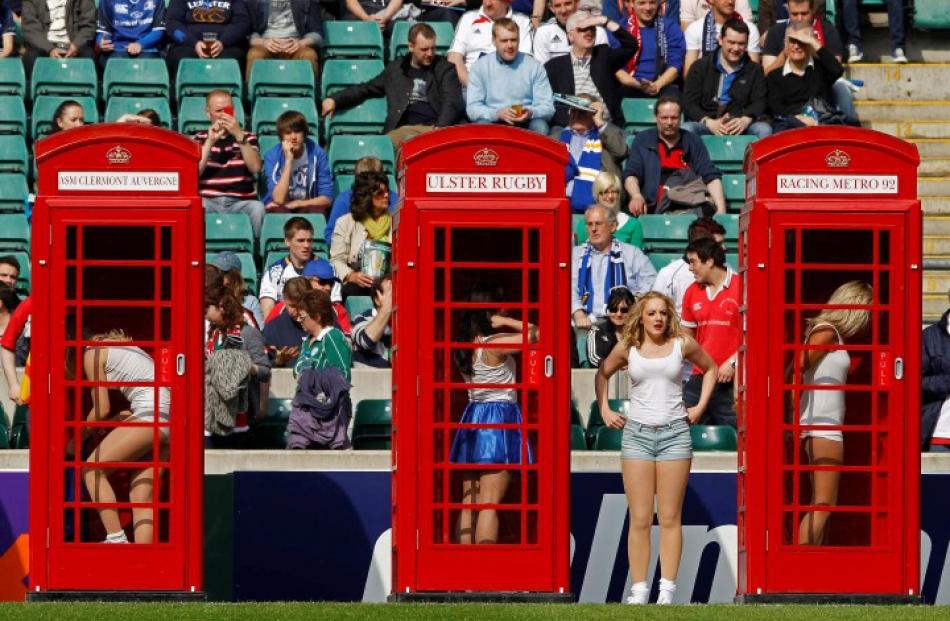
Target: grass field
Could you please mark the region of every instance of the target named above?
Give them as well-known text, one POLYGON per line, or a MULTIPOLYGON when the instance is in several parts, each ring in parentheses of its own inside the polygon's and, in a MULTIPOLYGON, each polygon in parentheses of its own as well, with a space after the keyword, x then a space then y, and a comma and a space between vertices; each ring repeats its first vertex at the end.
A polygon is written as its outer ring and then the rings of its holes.
POLYGON ((39 604, 0 604, 0 619, 36 619, 56 621, 95 619, 142 621, 172 621, 198 619, 265 619, 269 621, 339 619, 343 620, 370 619, 418 620, 439 619, 486 621, 516 619, 552 621, 558 619, 601 621, 621 620, 652 621, 744 621, 748 620, 791 621, 799 620, 822 621, 852 620, 857 621, 905 621, 950 619, 950 607, 918 606, 749 606, 703 605, 659 607, 655 606, 635 607, 616 605, 418 604, 386 604, 273 603, 211 604, 47 603, 39 604))

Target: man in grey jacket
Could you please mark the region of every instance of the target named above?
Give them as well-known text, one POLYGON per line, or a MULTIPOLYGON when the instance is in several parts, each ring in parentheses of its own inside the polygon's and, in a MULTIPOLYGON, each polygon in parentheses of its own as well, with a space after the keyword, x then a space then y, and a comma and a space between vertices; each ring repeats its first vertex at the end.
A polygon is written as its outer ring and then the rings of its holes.
POLYGON ((384 129, 397 150, 405 140, 437 127, 447 127, 459 122, 463 108, 461 89, 454 66, 444 58, 435 54, 436 34, 429 24, 419 22, 410 28, 408 36, 409 55, 391 61, 381 73, 368 82, 352 86, 325 99, 322 104, 322 114, 329 117, 338 109, 346 109, 357 105, 370 98, 386 96, 388 108, 384 129))
POLYGON ((94 54, 92 45, 96 32, 96 8, 93 0, 22 0, 22 32, 26 50, 23 57, 24 70, 29 78, 36 59, 40 57, 65 58, 93 58, 94 54))

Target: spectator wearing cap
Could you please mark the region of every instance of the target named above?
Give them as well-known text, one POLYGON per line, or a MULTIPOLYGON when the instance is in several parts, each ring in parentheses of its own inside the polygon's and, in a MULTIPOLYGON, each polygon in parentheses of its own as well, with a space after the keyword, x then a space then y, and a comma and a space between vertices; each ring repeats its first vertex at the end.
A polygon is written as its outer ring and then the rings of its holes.
POLYGON ((496 53, 493 38, 493 23, 500 18, 507 18, 517 23, 519 35, 519 51, 528 55, 532 52, 531 25, 527 16, 512 11, 508 0, 483 0, 480 9, 464 13, 457 25, 454 39, 447 55, 447 60, 456 66, 459 81, 464 88, 469 85, 469 72, 475 63, 483 56, 496 53))
POLYGON ((390 368, 389 351, 391 347, 391 337, 390 322, 392 311, 392 281, 386 277, 374 286, 372 296, 373 308, 359 315, 353 319, 352 339, 353 343, 353 367, 390 368))
POLYGON ((571 208, 574 213, 582 213, 591 205, 597 202, 593 190, 594 182, 600 172, 608 172, 618 176, 620 172, 619 162, 627 153, 626 141, 622 130, 604 119, 605 108, 603 103, 590 95, 580 95, 588 101, 593 112, 574 106, 570 107, 568 126, 560 134, 559 141, 567 145, 569 156, 566 175, 567 183, 566 193, 570 198, 571 208))
POLYGON ((658 0, 625 0, 625 5, 631 14, 624 26, 625 30, 633 36, 637 43, 636 51, 625 67, 617 72, 617 79, 623 86, 621 93, 623 97, 656 97, 667 94, 676 94, 678 90, 677 83, 682 74, 685 55, 685 40, 676 16, 659 14, 658 0))
MULTIPOLYGON (((579 10, 580 4, 578 0, 548 0, 548 7, 553 15, 548 21, 538 26, 533 37, 533 55, 541 64, 545 64, 551 59, 568 54, 570 50, 570 43, 568 37, 566 24, 569 17, 579 10)), ((595 44, 608 44, 609 40, 606 31, 601 27, 597 27, 595 44)), ((542 15, 532 14, 532 23, 540 21, 542 15)), ((599 16, 599 3, 597 3, 599 16)))
POLYGON ((327 154, 310 136, 309 124, 303 114, 295 110, 287 110, 278 117, 276 127, 280 143, 272 147, 264 156, 263 169, 266 186, 263 202, 269 213, 318 213, 326 215, 330 210, 333 192, 333 184, 327 154))
POLYGON ((241 303, 245 311, 245 319, 256 328, 263 326, 264 322, 259 299, 247 290, 243 276, 240 258, 232 251, 221 251, 212 257, 209 263, 221 271, 224 285, 230 290, 241 303))
POLYGON ((335 326, 347 336, 351 335, 352 324, 347 310, 342 302, 341 283, 332 264, 328 260, 317 258, 308 263, 304 268, 302 275, 309 280, 311 288, 325 292, 330 298, 336 318, 335 326))
POLYGON ((534 58, 518 50, 519 26, 515 21, 502 17, 492 24, 495 52, 481 57, 471 69, 466 96, 466 108, 469 119, 474 123, 496 123, 525 128, 546 136, 549 130, 548 121, 554 114, 553 93, 544 69, 534 58))
MULTIPOLYGON (((574 95, 588 92, 604 102, 606 109, 605 119, 619 127, 623 126, 620 90, 616 75, 629 61, 637 50, 637 40, 617 24, 604 16, 591 16, 586 13, 576 12, 567 19, 567 30, 571 45, 570 53, 550 60, 544 65, 553 91, 565 95, 574 95), (620 47, 612 48, 606 44, 596 44, 596 27, 603 27, 618 40, 620 47)), ((557 127, 565 127, 568 123, 567 106, 558 103, 552 124, 557 127)))
POLYGON ((284 225, 284 239, 288 249, 288 254, 266 268, 262 276, 259 297, 262 311, 265 321, 269 321, 271 313, 276 305, 282 298, 282 294, 285 283, 292 278, 300 276, 304 267, 313 257, 312 251, 314 232, 312 224, 303 217, 295 216, 287 220, 284 225))

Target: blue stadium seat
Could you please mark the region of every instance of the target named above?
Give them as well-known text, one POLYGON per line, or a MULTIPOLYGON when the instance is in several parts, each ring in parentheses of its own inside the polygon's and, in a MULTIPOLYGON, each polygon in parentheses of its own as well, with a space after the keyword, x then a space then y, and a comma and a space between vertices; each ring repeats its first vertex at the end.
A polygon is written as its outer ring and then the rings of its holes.
POLYGON ((31 98, 35 101, 38 96, 46 95, 55 96, 90 97, 94 99, 97 95, 98 79, 94 61, 87 58, 79 58, 61 59, 42 57, 37 59, 33 67, 31 78, 31 98))
POLYGON ((36 98, 34 102, 32 111, 31 134, 33 141, 51 133, 53 122, 53 117, 57 108, 63 101, 74 100, 82 106, 86 123, 99 123, 99 116, 97 108, 96 99, 92 97, 52 96, 44 95, 36 98))

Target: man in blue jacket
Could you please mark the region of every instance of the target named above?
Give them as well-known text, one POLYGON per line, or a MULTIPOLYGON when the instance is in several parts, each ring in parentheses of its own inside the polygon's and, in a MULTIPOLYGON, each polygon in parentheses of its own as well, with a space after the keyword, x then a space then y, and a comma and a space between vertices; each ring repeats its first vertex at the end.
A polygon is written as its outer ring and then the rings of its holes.
POLYGON ((944 313, 939 322, 926 328, 922 334, 921 397, 921 448, 933 452, 950 452, 950 332, 948 332, 948 318, 950 310, 944 313))
POLYGON ((251 69, 254 62, 260 59, 306 60, 311 63, 316 78, 318 74, 318 59, 317 50, 323 45, 324 27, 319 0, 247 0, 251 23, 250 47, 247 56, 246 81, 250 80, 251 69))
POLYGON ((623 172, 624 186, 630 198, 628 208, 633 216, 656 212, 658 204, 663 205, 673 179, 686 181, 691 177, 700 177, 718 214, 726 212, 726 204, 721 179, 722 173, 713 163, 700 137, 680 129, 681 105, 676 97, 664 96, 657 101, 654 110, 658 128, 640 131, 636 135, 623 172))
POLYGON ((320 213, 326 215, 332 204, 333 184, 326 152, 309 137, 308 123, 304 115, 295 110, 288 110, 278 117, 276 128, 281 142, 270 149, 264 156, 263 170, 267 189, 262 199, 269 213, 320 213))

